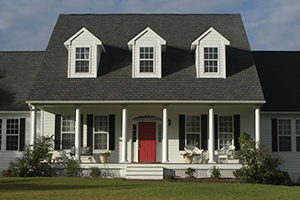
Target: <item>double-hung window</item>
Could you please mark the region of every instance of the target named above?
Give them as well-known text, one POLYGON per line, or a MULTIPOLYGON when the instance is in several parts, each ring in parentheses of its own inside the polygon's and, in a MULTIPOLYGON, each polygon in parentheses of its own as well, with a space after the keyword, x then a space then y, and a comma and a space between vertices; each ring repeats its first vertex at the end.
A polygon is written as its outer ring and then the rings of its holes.
POLYGON ((233 135, 233 117, 231 116, 219 116, 219 149, 221 149, 224 147, 232 145, 233 135))
POLYGON ((287 119, 280 119, 282 120, 278 120, 278 137, 279 147, 279 151, 291 151, 291 120, 287 119))
POLYGON ((217 73, 218 71, 218 56, 219 58, 218 52, 218 48, 216 47, 204 47, 204 72, 207 73, 217 73))
POLYGON ((298 120, 296 120, 296 151, 298 151, 299 153, 300 149, 300 119, 298 120))
POLYGON ((88 47, 77 47, 76 49, 75 66, 75 71, 76 73, 89 72, 89 66, 90 48, 88 47))
POLYGON ((70 149, 75 146, 75 120, 73 116, 63 116, 62 119, 62 149, 70 149))
POLYGON ((191 146, 200 148, 200 116, 187 116, 187 120, 186 135, 186 146, 191 146))
POLYGON ((6 150, 18 150, 19 136, 19 119, 7 119, 6 124, 6 150))
POLYGON ((152 47, 140 47, 140 72, 142 73, 147 72, 145 73, 150 72, 152 73, 154 70, 154 48, 152 47))
POLYGON ((108 116, 95 116, 94 135, 94 149, 97 150, 108 150, 108 143, 109 138, 108 129, 108 116))

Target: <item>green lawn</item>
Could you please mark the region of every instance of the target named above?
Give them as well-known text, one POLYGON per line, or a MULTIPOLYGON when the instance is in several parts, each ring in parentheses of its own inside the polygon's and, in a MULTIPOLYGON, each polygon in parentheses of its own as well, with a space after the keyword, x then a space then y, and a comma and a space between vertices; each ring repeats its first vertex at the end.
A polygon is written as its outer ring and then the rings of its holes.
POLYGON ((139 199, 143 200, 152 199, 164 200, 169 199, 179 199, 177 200, 189 199, 193 200, 200 199, 215 199, 219 200, 250 199, 277 200, 275 199, 285 200, 300 199, 300 186, 291 187, 253 184, 227 183, 195 183, 173 182, 128 181, 124 181, 120 179, 113 180, 109 180, 86 178, 0 178, 0 199, 7 200, 11 199, 18 200, 18 199, 25 200, 46 200, 50 199, 57 200, 63 199, 64 200, 78 199, 82 200, 99 199, 126 199, 130 200, 139 199))

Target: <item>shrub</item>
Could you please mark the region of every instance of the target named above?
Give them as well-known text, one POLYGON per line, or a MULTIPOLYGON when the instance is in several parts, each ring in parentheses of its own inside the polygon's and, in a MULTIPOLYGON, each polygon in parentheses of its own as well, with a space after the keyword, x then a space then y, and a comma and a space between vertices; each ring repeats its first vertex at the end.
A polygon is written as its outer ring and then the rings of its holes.
POLYGON ((52 137, 42 137, 37 139, 36 140, 33 146, 27 145, 25 146, 25 150, 23 156, 18 158, 13 162, 12 161, 9 165, 9 169, 7 171, 11 172, 11 176, 22 177, 46 176, 52 176, 53 172, 51 164, 43 161, 48 158, 50 152, 52 147, 53 141, 52 137))
POLYGON ((210 175, 211 173, 210 177, 216 179, 220 178, 221 176, 220 169, 218 167, 214 166, 210 169, 210 175))
POLYGON ((3 170, 2 172, 2 176, 7 177, 11 177, 12 176, 12 172, 9 168, 8 170, 3 170))
POLYGON ((164 180, 169 181, 170 181, 174 180, 174 176, 170 174, 167 174, 164 178, 164 180))
POLYGON ((187 168, 187 171, 186 169, 185 173, 189 178, 194 178, 195 169, 191 168, 187 168))
POLYGON ((239 137, 239 141, 241 145, 241 149, 239 151, 239 158, 242 165, 241 169, 235 171, 233 174, 235 178, 240 179, 244 181, 253 183, 274 184, 282 184, 287 185, 291 184, 291 180, 287 172, 280 171, 279 166, 284 162, 278 157, 273 156, 271 152, 267 149, 260 145, 259 144, 257 148, 255 141, 248 134, 244 133, 239 137))
POLYGON ((66 163, 63 165, 65 165, 64 168, 64 172, 65 176, 70 177, 75 177, 79 176, 79 175, 81 171, 80 167, 79 162, 76 161, 71 159, 68 159, 66 163))
POLYGON ((100 176, 101 174, 101 170, 98 168, 92 168, 90 174, 90 176, 96 178, 100 176))

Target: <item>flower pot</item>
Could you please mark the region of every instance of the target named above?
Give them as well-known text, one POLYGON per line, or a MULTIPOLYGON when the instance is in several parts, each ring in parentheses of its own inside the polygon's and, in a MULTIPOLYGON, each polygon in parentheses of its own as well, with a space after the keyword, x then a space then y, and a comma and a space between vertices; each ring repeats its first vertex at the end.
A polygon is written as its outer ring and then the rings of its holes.
POLYGON ((187 157, 186 155, 185 160, 185 161, 187 164, 191 164, 192 162, 192 158, 191 157, 187 157))
POLYGON ((106 156, 102 154, 100 154, 100 162, 103 163, 107 163, 107 156, 106 156))

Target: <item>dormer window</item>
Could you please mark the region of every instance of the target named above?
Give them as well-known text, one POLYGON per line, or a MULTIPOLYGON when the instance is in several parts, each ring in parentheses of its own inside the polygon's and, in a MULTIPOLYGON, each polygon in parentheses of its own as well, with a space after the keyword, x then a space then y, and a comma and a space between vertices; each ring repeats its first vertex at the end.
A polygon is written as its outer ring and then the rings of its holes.
MULTIPOLYGON (((96 78, 98 74, 98 69, 101 57, 102 52, 105 52, 105 50, 101 40, 96 37, 84 27, 76 33, 65 42, 64 44, 68 50, 68 78, 96 78)), ((100 68, 101 71, 101 65, 100 68)))
POLYGON ((154 59, 153 47, 140 47, 140 73, 146 72, 146 73, 150 72, 153 73, 153 69, 154 59))
POLYGON ((161 78, 162 72, 162 52, 166 50, 166 41, 151 29, 148 27, 128 42, 128 46, 132 53, 132 78, 161 78))
POLYGON ((196 68, 197 78, 226 78, 226 45, 228 45, 231 43, 229 41, 213 28, 211 27, 195 40, 191 45, 191 50, 195 52, 195 64, 196 68))
POLYGON ((219 71, 218 68, 218 48, 216 47, 204 47, 204 60, 203 58, 204 64, 204 72, 207 73, 217 73, 219 71))
POLYGON ((75 71, 76 73, 89 72, 89 47, 79 47, 81 48, 76 48, 75 65, 75 71))

